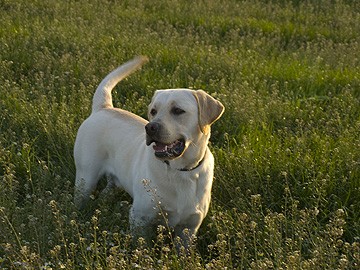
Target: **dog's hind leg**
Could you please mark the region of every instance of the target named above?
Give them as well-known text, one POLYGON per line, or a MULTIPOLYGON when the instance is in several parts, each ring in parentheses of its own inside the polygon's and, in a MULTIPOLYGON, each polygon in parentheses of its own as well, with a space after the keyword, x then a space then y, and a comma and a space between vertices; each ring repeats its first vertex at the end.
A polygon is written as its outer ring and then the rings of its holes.
POLYGON ((86 170, 81 170, 77 169, 76 174, 75 186, 74 197, 74 201, 75 205, 78 209, 82 209, 86 204, 89 200, 92 193, 96 188, 98 181, 100 177, 98 170, 94 170, 94 168, 89 168, 86 170))
POLYGON ((115 183, 112 175, 107 175, 106 177, 107 183, 105 187, 100 191, 99 198, 105 199, 112 195, 117 186, 116 185, 115 183))

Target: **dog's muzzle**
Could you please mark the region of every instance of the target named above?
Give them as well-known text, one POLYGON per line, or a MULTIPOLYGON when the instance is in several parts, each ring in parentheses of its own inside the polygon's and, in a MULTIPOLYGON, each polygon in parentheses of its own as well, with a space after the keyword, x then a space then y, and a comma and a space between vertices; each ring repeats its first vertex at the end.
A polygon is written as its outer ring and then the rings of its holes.
POLYGON ((150 122, 145 126, 146 134, 146 142, 147 146, 148 146, 154 142, 153 148, 155 152, 155 156, 162 159, 173 159, 178 157, 182 155, 185 149, 185 141, 184 139, 180 139, 173 141, 175 142, 167 143, 161 142, 160 136, 159 135, 161 131, 161 126, 159 123, 155 122, 150 122))

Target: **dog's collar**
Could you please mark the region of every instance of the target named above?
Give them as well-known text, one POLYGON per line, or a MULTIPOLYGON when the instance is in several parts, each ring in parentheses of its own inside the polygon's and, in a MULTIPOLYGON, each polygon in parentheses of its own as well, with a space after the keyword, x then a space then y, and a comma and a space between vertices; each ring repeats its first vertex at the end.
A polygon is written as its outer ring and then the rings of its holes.
MULTIPOLYGON (((186 168, 185 166, 185 168, 177 169, 179 171, 184 171, 186 172, 194 170, 201 166, 206 156, 206 152, 208 151, 205 151, 205 153, 203 157, 198 163, 195 167, 190 168, 186 168)), ((169 167, 170 165, 170 164, 168 160, 165 160, 164 163, 168 165, 169 167)))

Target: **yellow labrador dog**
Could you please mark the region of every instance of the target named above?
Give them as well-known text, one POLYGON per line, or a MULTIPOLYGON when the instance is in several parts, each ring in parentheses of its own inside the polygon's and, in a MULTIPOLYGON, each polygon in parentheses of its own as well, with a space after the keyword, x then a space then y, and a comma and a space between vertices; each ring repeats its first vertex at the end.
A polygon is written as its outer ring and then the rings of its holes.
POLYGON ((159 214, 166 217, 168 225, 174 228, 175 234, 183 240, 184 244, 188 245, 191 238, 197 231, 208 211, 211 195, 213 176, 214 158, 208 147, 208 143, 210 135, 210 126, 222 115, 224 108, 221 103, 201 90, 178 89, 160 90, 156 91, 149 106, 148 112, 149 122, 140 117, 129 112, 113 107, 111 93, 115 85, 147 61, 147 57, 137 57, 112 71, 101 83, 94 94, 91 115, 83 122, 78 131, 74 149, 74 154, 76 169, 75 196, 75 203, 79 208, 83 207, 96 187, 99 180, 104 175, 108 176, 108 187, 117 186, 124 189, 133 197, 133 204, 130 211, 130 223, 132 233, 137 236, 146 236, 159 222, 159 214), (183 233, 184 229, 188 229, 189 237, 183 233))

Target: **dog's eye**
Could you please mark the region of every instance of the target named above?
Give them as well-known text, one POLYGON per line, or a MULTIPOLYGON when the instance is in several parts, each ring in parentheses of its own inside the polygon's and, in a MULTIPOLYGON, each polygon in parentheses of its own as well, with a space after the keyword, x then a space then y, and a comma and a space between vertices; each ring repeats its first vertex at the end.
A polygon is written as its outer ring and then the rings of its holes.
POLYGON ((150 111, 150 115, 153 116, 155 116, 157 113, 156 109, 151 109, 150 111))
POLYGON ((180 115, 184 113, 185 113, 185 111, 179 108, 176 107, 172 109, 171 112, 175 115, 180 115))

